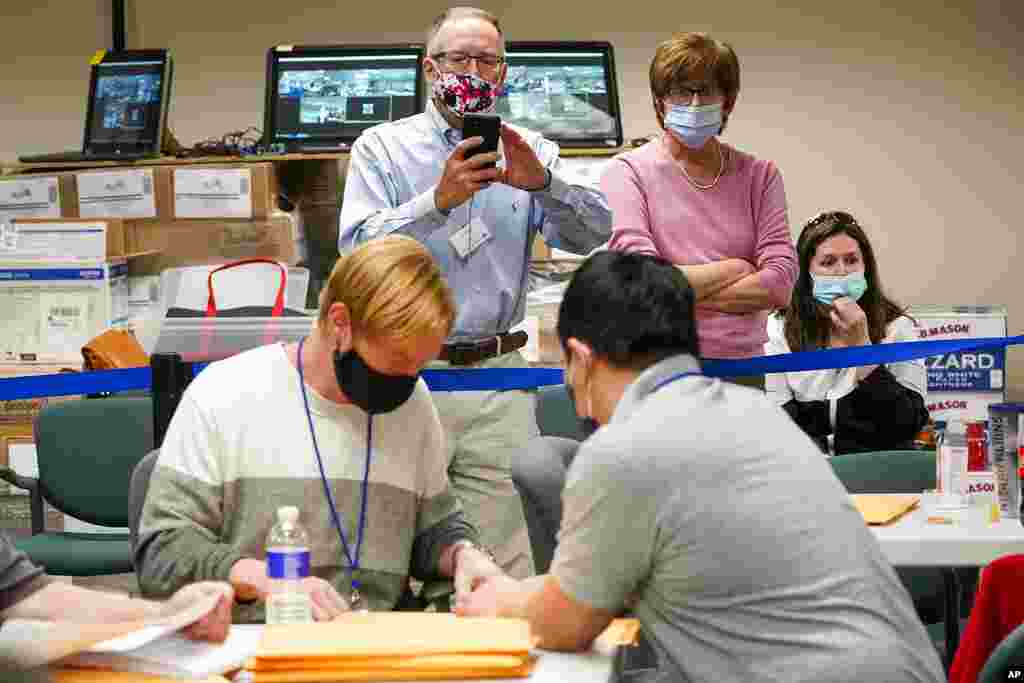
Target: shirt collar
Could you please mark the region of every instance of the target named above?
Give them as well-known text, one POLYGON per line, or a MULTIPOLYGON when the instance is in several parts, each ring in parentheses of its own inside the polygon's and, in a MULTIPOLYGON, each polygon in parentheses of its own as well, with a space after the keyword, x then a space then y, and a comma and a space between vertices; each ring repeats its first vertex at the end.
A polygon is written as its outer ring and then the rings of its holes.
POLYGON ((701 374, 701 368, 699 362, 692 356, 688 354, 680 354, 665 359, 644 370, 633 382, 629 384, 617 404, 610 422, 626 421, 636 411, 642 402, 658 388, 661 383, 681 373, 689 373, 701 374))
POLYGON ((452 127, 437 108, 432 98, 429 98, 427 104, 426 111, 433 127, 437 130, 441 137, 450 147, 454 147, 462 141, 462 130, 452 127))

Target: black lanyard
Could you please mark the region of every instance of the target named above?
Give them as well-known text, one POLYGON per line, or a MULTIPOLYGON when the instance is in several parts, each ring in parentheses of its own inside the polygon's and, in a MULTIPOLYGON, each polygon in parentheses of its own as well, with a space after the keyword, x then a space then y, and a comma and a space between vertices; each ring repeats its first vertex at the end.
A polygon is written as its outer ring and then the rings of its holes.
POLYGON ((366 520, 367 492, 372 450, 372 414, 367 414, 367 445, 364 472, 361 488, 361 502, 354 556, 352 554, 339 518, 333 495, 327 481, 318 445, 306 391, 302 366, 302 351, 305 338, 298 343, 297 364, 303 401, 318 467, 334 525, 339 535, 343 551, 348 562, 348 571, 351 588, 350 607, 354 610, 362 608, 362 596, 359 590, 360 584, 353 574, 359 570, 360 554, 366 520))

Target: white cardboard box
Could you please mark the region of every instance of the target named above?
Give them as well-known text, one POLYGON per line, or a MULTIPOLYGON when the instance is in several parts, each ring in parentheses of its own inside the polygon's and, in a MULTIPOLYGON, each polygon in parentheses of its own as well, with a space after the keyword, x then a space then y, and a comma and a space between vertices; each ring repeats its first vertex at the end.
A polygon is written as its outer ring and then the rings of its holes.
POLYGON ((43 177, 21 177, 14 179, 0 181, 0 222, 6 222, 18 217, 57 218, 61 217, 61 198, 58 176, 45 176, 43 177))
POLYGON ((0 261, 0 318, 4 323, 0 330, 0 357, 10 361, 29 360, 81 362, 81 347, 95 336, 112 327, 120 327, 126 325, 128 293, 126 261, 121 260, 78 263, 64 261, 0 261))
POLYGON ((144 218, 155 218, 157 213, 154 184, 154 174, 152 169, 124 170, 81 173, 76 174, 76 182, 78 198, 78 215, 84 218, 97 217, 144 218))

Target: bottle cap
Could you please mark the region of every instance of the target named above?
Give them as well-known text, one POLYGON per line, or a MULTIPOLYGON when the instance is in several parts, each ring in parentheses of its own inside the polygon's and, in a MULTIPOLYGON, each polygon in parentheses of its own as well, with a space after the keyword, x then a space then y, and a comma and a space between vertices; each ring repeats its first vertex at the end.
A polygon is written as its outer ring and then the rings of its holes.
POLYGON ((298 520, 299 514, 299 509, 295 506, 283 506, 278 508, 277 512, 278 522, 285 522, 293 524, 298 520))

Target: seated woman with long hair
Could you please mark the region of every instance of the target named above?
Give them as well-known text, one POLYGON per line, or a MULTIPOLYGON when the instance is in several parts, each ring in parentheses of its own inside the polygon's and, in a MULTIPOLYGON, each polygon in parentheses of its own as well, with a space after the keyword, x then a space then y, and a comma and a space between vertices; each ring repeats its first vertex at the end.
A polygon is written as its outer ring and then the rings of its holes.
MULTIPOLYGON (((800 270, 789 307, 769 317, 766 355, 916 340, 916 322, 883 291, 873 250, 863 229, 849 212, 833 211, 820 214, 805 225, 796 244, 800 270)), ((923 360, 887 364, 766 375, 766 391, 827 454, 911 448, 914 438, 929 419, 926 407, 926 372, 923 360)))

